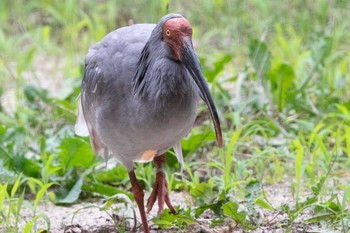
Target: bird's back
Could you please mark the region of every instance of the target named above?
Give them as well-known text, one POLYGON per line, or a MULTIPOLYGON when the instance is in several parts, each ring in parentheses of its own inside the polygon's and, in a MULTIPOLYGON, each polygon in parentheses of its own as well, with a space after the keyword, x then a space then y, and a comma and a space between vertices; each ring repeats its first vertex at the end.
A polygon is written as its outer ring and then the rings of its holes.
POLYGON ((140 54, 148 39, 155 25, 153 24, 136 24, 131 26, 120 28, 108 34, 99 42, 94 45, 90 48, 85 60, 85 73, 82 85, 82 92, 92 92, 86 98, 91 98, 91 101, 87 100, 89 102, 98 101, 97 97, 106 96, 101 94, 103 92, 103 88, 97 86, 99 82, 108 83, 108 85, 118 82, 117 85, 121 85, 123 81, 129 83, 129 80, 123 80, 123 78, 132 78, 136 70, 136 64, 139 58, 140 54))

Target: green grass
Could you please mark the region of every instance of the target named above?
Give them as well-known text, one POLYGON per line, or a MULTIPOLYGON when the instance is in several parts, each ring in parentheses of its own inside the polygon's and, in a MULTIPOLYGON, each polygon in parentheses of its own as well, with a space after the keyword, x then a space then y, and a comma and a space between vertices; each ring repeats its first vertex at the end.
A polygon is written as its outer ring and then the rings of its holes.
MULTIPOLYGON (((0 229, 17 232, 24 202, 31 206, 34 217, 26 222, 25 232, 36 231, 36 221, 41 218, 50 226, 50 219, 35 210, 41 201, 51 201, 57 204, 70 204, 97 193, 102 197, 113 197, 124 194, 132 199, 127 172, 120 164, 110 170, 99 165, 103 162, 94 156, 88 139, 76 136, 73 132, 84 57, 89 47, 110 31, 134 21, 156 23, 166 12, 177 12, 187 16, 194 29, 194 42, 220 114, 226 147, 218 150, 215 143, 215 136, 203 105, 199 112, 201 122, 182 143, 186 164, 186 174, 179 179, 180 166, 170 151, 167 157, 167 171, 170 191, 189 191, 195 205, 184 209, 179 209, 179 216, 165 214, 153 220, 161 228, 173 227, 183 230, 196 222, 208 208, 213 212, 213 217, 207 221, 211 226, 226 225, 228 220, 247 230, 265 227, 272 223, 259 220, 259 208, 269 215, 284 213, 286 220, 284 224, 274 223, 287 231, 294 231, 296 226, 306 229, 321 224, 335 231, 348 232, 350 227, 349 203, 350 199, 349 171, 350 167, 350 89, 349 5, 348 1, 292 1, 288 2, 251 0, 247 1, 125 1, 57 0, 9 1, 0 1, 0 201, 0 229), (286 186, 292 202, 272 205, 274 197, 264 190, 272 186, 278 194, 279 187, 286 186), (301 223, 298 218, 308 211, 307 219, 301 223), (57 84, 51 80, 62 80, 57 84)), ((152 164, 137 164, 136 173, 145 189, 151 189, 155 174, 152 164)))

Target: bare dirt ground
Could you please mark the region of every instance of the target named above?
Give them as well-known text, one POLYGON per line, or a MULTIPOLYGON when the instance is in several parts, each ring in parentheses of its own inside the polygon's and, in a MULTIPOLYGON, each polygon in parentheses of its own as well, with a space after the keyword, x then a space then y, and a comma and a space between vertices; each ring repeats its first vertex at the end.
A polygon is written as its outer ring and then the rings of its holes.
MULTIPOLYGON (((70 206, 56 206, 51 203, 40 204, 36 213, 46 216, 50 219, 51 225, 49 232, 56 233, 60 232, 71 233, 96 233, 119 232, 124 232, 124 231, 117 228, 126 225, 125 232, 129 232, 130 232, 134 225, 133 208, 137 208, 134 202, 132 206, 127 207, 121 203, 113 205, 107 212, 101 210, 96 206, 102 206, 103 204, 101 199, 84 202, 70 206), (114 221, 117 223, 115 227, 114 221)), ((273 211, 269 211, 259 208, 258 212, 260 216, 258 222, 259 226, 256 230, 252 231, 243 230, 240 226, 229 220, 225 221, 223 225, 212 228, 209 227, 210 220, 214 215, 209 211, 205 212, 199 219, 196 219, 196 223, 184 230, 174 229, 160 229, 150 221, 152 232, 171 232, 204 233, 235 232, 256 232, 260 233, 271 232, 285 232, 289 222, 288 215, 277 210, 273 211)), ((277 185, 263 187, 272 206, 276 208, 280 207, 283 203, 291 207, 296 203, 290 195, 290 187, 285 184, 275 184, 277 185)), ((311 218, 312 210, 304 210, 294 222, 290 232, 340 232, 333 229, 329 229, 327 226, 319 224, 310 225, 305 223, 305 219, 311 218)), ((171 197, 173 204, 182 208, 193 205, 190 195, 185 192, 172 192, 171 197)), ((22 226, 33 217, 33 212, 27 209, 22 212, 22 226)), ((37 224, 37 230, 48 227, 46 223, 41 218, 37 224)), ((137 232, 143 232, 137 209, 135 209, 137 216, 137 232)), ((157 210, 156 206, 148 216, 149 220, 156 216, 157 210)), ((239 204, 244 207, 245 203, 239 204)), ((147 193, 144 197, 148 197, 147 193)))

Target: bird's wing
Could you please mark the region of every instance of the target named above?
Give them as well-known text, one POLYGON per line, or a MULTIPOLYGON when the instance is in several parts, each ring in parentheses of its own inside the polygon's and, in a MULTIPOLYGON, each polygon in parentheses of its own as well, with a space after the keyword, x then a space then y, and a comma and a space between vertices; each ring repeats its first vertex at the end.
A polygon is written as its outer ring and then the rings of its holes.
POLYGON ((99 101, 97 97, 101 91, 97 86, 103 82, 103 76, 101 70, 98 66, 94 57, 94 53, 101 45, 97 44, 91 48, 87 57, 86 62, 83 81, 81 94, 79 104, 79 108, 77 122, 75 126, 75 131, 77 135, 84 136, 90 136, 90 142, 93 150, 95 154, 102 156, 106 159, 108 158, 109 152, 108 148, 102 141, 97 132, 96 127, 96 118, 95 114, 96 110, 94 106, 99 105, 94 101, 99 101), (92 56, 89 56, 91 52, 92 56))
POLYGON ((120 116, 115 112, 123 113, 124 109, 122 109, 126 100, 124 96, 128 96, 132 86, 130 79, 134 76, 136 64, 142 49, 155 25, 136 25, 131 26, 118 29, 110 33, 90 48, 85 59, 85 70, 81 89, 80 106, 76 127, 76 133, 79 135, 90 136, 91 144, 95 153, 99 155, 108 156, 108 150, 112 148, 107 148, 105 141, 107 137, 102 135, 103 132, 107 133, 111 130, 106 125, 111 124, 115 124, 118 119, 114 118, 120 116), (102 110, 104 118, 99 120, 102 110))

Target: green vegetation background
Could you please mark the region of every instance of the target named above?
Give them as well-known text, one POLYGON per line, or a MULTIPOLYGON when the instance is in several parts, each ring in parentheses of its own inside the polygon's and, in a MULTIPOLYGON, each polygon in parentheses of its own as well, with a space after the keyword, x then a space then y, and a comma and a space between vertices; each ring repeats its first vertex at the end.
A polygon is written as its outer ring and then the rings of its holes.
MULTIPOLYGON (((281 227, 291 231, 295 219, 306 209, 312 212, 305 226, 323 222, 334 230, 349 231, 350 175, 350 91, 350 3, 344 0, 290 1, 237 0, 171 1, 156 1, 30 0, 1 0, 0 6, 0 227, 10 232, 17 232, 24 202, 31 207, 35 217, 26 223, 26 232, 33 230, 37 219, 42 217, 49 224, 50 220, 35 212, 40 201, 51 201, 57 204, 68 204, 96 193, 104 197, 124 193, 130 196, 127 172, 121 165, 107 169, 101 160, 94 157, 87 138, 77 137, 73 132, 84 58, 88 48, 113 29, 133 23, 156 23, 165 14, 171 12, 181 13, 190 21, 194 29, 194 43, 219 110, 224 132, 225 146, 223 150, 216 149, 215 137, 204 106, 200 108, 198 121, 190 136, 183 140, 187 174, 181 178, 175 157, 169 152, 167 167, 170 190, 189 190, 195 205, 176 217, 167 215, 153 221, 160 227, 176 227, 184 229, 207 209, 212 209, 216 215, 209 222, 213 225, 223 224, 223 217, 230 219, 245 229, 255 229, 264 224, 255 219, 257 206, 268 212, 281 211, 288 214, 288 223, 281 227), (263 190, 264 185, 286 184, 293 198, 291 205, 272 206, 269 200, 275 198, 266 195, 263 190), (244 211, 237 209, 240 204, 246 207, 244 211)), ((136 172, 146 190, 151 189, 155 174, 151 165, 138 164, 136 172)))

